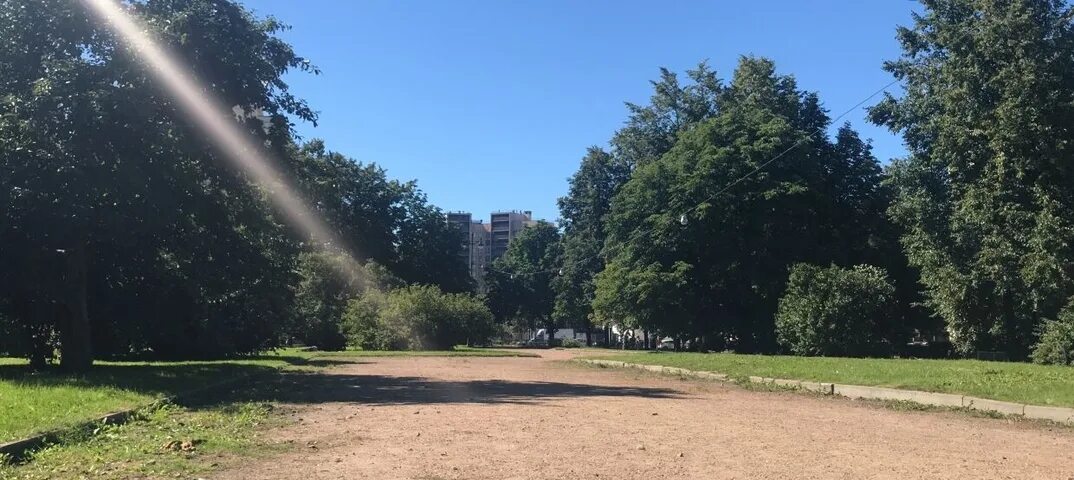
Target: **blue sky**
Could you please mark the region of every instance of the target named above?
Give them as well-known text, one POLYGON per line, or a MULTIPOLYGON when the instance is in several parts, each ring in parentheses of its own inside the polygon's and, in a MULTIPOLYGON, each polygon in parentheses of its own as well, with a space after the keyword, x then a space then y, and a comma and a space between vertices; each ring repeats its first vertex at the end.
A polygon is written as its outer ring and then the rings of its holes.
MULTIPOLYGON (((649 82, 662 66, 681 72, 705 59, 726 80, 741 54, 772 57, 781 73, 795 74, 802 89, 817 91, 833 118, 892 80, 881 68, 882 61, 898 57, 895 25, 907 25, 917 3, 906 0, 867 1, 801 0, 737 1, 529 0, 402 1, 398 0, 244 0, 259 15, 272 15, 294 27, 282 36, 323 71, 322 75, 293 74, 286 77, 295 92, 320 112, 319 126, 298 125, 304 138, 323 138, 329 147, 362 161, 382 164, 393 178, 417 180, 432 202, 446 210, 468 210, 483 218, 492 210, 533 210, 537 218, 557 219, 555 200, 566 192, 566 181, 589 145, 604 145, 626 117, 625 101, 645 103, 651 92, 649 82)), ((901 141, 884 129, 867 124, 861 108, 846 117, 864 137, 871 138, 881 161, 904 154, 901 141)))

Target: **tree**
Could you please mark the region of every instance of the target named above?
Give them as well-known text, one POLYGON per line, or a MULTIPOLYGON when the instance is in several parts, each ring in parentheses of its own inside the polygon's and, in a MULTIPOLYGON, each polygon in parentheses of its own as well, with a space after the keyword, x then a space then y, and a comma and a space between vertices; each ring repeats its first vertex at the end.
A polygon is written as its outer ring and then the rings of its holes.
POLYGON ((895 287, 882 269, 868 265, 858 265, 852 268, 832 266, 824 268, 808 264, 796 264, 791 269, 786 291, 780 300, 776 317, 776 330, 779 343, 796 355, 819 356, 856 356, 884 354, 879 342, 885 337, 883 330, 891 327, 890 320, 895 308, 895 287))
POLYGON ((321 140, 313 140, 300 147, 292 147, 291 157, 295 159, 295 173, 306 196, 315 200, 314 208, 336 229, 339 238, 343 239, 361 262, 372 260, 388 268, 393 274, 408 283, 433 284, 448 292, 469 292, 473 287, 466 265, 457 261, 461 246, 454 231, 450 230, 440 209, 430 204, 415 182, 401 182, 389 179, 385 170, 374 163, 364 164, 336 152, 328 151, 321 140))
POLYGON ((889 96, 871 110, 872 120, 903 134, 910 155, 891 166, 891 183, 898 192, 890 213, 906 231, 901 240, 911 264, 920 269, 928 307, 945 320, 953 344, 963 355, 978 350, 1005 350, 1013 358, 1025 357, 1044 318, 1054 318, 1074 290, 1074 197, 1069 186, 1074 185, 1074 132, 1069 128, 1074 117, 1074 39, 1071 6, 1058 0, 928 0, 913 26, 898 28, 903 56, 884 67, 903 82, 905 95, 899 99, 889 96))
POLYGON ((493 334, 493 315, 480 300, 469 294, 444 293, 432 285, 406 286, 386 293, 376 292, 351 301, 344 317, 345 330, 352 345, 371 350, 415 350, 448 349, 465 342, 486 343, 493 334))
POLYGON ((298 265, 299 281, 297 285, 293 312, 294 322, 291 328, 293 336, 305 345, 316 346, 323 350, 342 350, 346 345, 346 339, 340 326, 349 301, 371 290, 371 286, 367 281, 364 269, 349 268, 352 260, 345 255, 322 252, 306 252, 301 255, 298 265))
MULTIPOLYGON (((255 351, 278 343, 282 324, 271 321, 286 310, 295 245, 248 181, 228 170, 147 74, 148 67, 107 29, 94 23, 76 1, 0 2, 0 42, 7 46, 0 55, 0 199, 6 207, 0 211, 0 263, 5 272, 0 289, 0 308, 29 346, 28 353, 39 365, 58 346, 61 365, 70 370, 86 370, 96 355, 150 352, 167 356, 182 348, 187 356, 228 354, 255 351)), ((246 119, 249 134, 260 137, 268 148, 278 154, 292 135, 286 115, 316 120, 305 103, 291 95, 280 77, 290 69, 314 70, 275 35, 284 27, 274 20, 258 20, 240 6, 225 0, 146 0, 126 3, 124 8, 147 24, 158 41, 173 49, 223 104, 263 112, 272 120, 267 131, 258 119, 246 119)))
POLYGON ((1054 320, 1046 320, 1041 327, 1040 340, 1034 345, 1031 357, 1034 362, 1040 364, 1074 365, 1074 298, 1072 298, 1054 320))
POLYGON ((590 147, 578 170, 570 179, 568 194, 558 200, 561 213, 563 230, 562 245, 562 273, 553 280, 556 297, 553 315, 560 324, 585 328, 587 345, 591 345, 592 310, 595 288, 595 275, 603 269, 603 259, 600 254, 605 242, 605 217, 610 209, 611 199, 621 186, 629 179, 630 167, 597 147, 590 147))
MULTIPOLYGON (((555 315, 560 322, 583 326, 587 332, 587 342, 591 342, 588 332, 595 317, 591 304, 595 301, 596 275, 604 269, 605 258, 601 255, 607 236, 607 215, 611 208, 611 200, 630 177, 632 169, 660 158, 672 147, 679 135, 716 114, 718 99, 725 89, 721 81, 703 61, 695 69, 686 71, 689 82, 684 85, 677 74, 665 68, 660 68, 660 80, 652 81, 653 93, 647 105, 627 103, 629 115, 625 125, 612 136, 610 154, 595 147, 590 148, 574 176, 570 180, 570 191, 559 202, 564 233, 563 242, 563 274, 555 282, 557 297, 555 315)), ((608 321, 622 323, 629 320, 621 316, 608 321)))
POLYGON ((488 301, 492 311, 501 315, 500 320, 513 319, 524 321, 531 326, 545 328, 551 340, 557 327, 553 314, 556 296, 552 283, 561 266, 561 255, 560 232, 554 225, 542 221, 533 226, 525 228, 509 245, 505 254, 490 265, 487 280, 489 284, 488 301))
POLYGON ((611 140, 612 152, 617 162, 623 163, 629 168, 635 168, 659 158, 673 146, 679 134, 700 122, 715 115, 718 110, 718 101, 725 87, 715 73, 703 61, 695 69, 686 71, 690 82, 682 86, 677 74, 665 68, 660 68, 660 79, 652 82, 653 94, 648 105, 626 104, 630 113, 625 126, 616 132, 611 140))
POLYGON ((410 283, 435 285, 445 292, 454 293, 469 293, 475 289, 467 264, 458 260, 462 245, 459 241, 458 232, 447 223, 444 212, 428 202, 425 194, 418 189, 414 181, 400 185, 401 199, 399 203, 402 213, 396 228, 397 259, 389 264, 398 276, 410 283))
POLYGON ((873 218, 882 206, 879 165, 867 147, 848 126, 841 129, 834 142, 825 136, 829 121, 816 95, 799 90, 793 77, 778 75, 769 59, 743 57, 728 88, 721 88, 712 117, 679 134, 674 146, 659 159, 640 165, 613 200, 607 223, 607 267, 597 278, 597 314, 603 318, 634 319, 632 324, 673 336, 698 339, 708 348, 735 348, 741 351, 770 351, 776 348, 773 317, 791 265, 799 262, 853 264, 874 253, 871 239, 880 233, 873 218))

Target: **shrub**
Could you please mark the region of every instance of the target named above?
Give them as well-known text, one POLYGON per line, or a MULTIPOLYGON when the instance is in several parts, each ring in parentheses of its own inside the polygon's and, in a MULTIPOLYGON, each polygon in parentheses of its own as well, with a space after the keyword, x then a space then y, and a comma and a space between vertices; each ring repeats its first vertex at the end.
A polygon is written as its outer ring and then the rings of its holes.
POLYGON ((1031 356, 1034 363, 1043 364, 1074 365, 1074 299, 1071 300, 1055 320, 1048 320, 1043 324, 1038 342, 1034 346, 1031 356))
POLYGON ((561 340, 561 346, 565 348, 579 348, 583 346, 583 343, 576 339, 572 338, 566 338, 561 340))
POLYGON ((485 343, 496 333, 491 312, 479 299, 467 294, 446 294, 434 286, 410 286, 385 293, 370 292, 349 303, 343 319, 343 328, 351 345, 370 350, 417 350, 446 349, 462 343, 485 343))
POLYGON ((887 325, 887 317, 894 308, 895 289, 885 272, 877 267, 862 265, 847 269, 835 266, 824 268, 807 264, 796 264, 791 270, 786 291, 780 300, 776 320, 777 338, 781 344, 797 355, 854 356, 877 354, 881 351, 877 325, 887 325))
POLYGON ((381 322, 381 316, 387 304, 387 295, 378 291, 369 291, 360 298, 352 299, 348 304, 342 319, 342 329, 348 344, 366 350, 401 350, 406 349, 408 345, 406 340, 409 336, 409 332, 399 329, 400 325, 386 325, 381 322))
POLYGON ((361 294, 365 287, 359 275, 347 268, 350 260, 346 255, 321 252, 308 252, 300 255, 298 266, 299 282, 297 286, 292 313, 293 318, 292 333, 295 338, 306 345, 316 346, 322 350, 340 350, 345 347, 346 339, 340 331, 340 322, 349 299, 361 294))

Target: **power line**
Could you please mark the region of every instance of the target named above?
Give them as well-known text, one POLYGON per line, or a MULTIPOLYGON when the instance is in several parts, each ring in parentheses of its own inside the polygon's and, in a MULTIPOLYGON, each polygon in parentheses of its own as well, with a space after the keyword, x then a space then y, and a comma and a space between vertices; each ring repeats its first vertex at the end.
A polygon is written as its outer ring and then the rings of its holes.
MULTIPOLYGON (((683 212, 684 215, 690 213, 709 201, 721 194, 729 190, 738 184, 763 170, 767 166, 808 141, 808 137, 806 137, 787 148, 774 157, 764 162, 754 169, 741 177, 733 181, 698 204, 683 212)), ((834 124, 853 111, 877 95, 885 91, 899 81, 896 79, 866 97, 830 121, 830 124, 834 124)))
MULTIPOLYGON (((682 222, 687 222, 687 215, 691 213, 718 196, 728 191, 740 183, 762 171, 768 166, 809 141, 811 137, 805 137, 796 142, 773 157, 760 164, 754 169, 724 186, 700 202, 683 211, 680 217, 682 222)), ((867 96, 828 122, 828 126, 834 124, 876 96, 884 92, 900 80, 895 79, 867 96)), ((545 274, 558 272, 562 274, 562 267, 555 269, 550 269, 531 272, 497 272, 506 274, 510 273, 511 277, 545 274)), ((632 242, 643 234, 652 233, 653 227, 646 230, 636 230, 626 243, 632 242)), ((599 254, 582 258, 574 263, 580 263, 597 258, 599 254)))

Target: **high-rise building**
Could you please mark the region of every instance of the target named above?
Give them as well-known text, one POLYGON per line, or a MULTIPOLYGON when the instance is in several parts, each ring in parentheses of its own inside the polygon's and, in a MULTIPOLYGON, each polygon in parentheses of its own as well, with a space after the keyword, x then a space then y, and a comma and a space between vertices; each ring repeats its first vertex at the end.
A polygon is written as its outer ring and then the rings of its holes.
POLYGON ((484 277, 488 265, 505 253, 510 242, 525 228, 534 224, 531 211, 508 211, 491 213, 489 224, 479 220, 474 220, 470 212, 448 212, 447 222, 454 227, 458 233, 462 247, 459 254, 460 261, 466 263, 479 291, 485 291, 484 277))
POLYGON ((501 257, 506 251, 509 244, 523 229, 536 223, 532 219, 532 211, 505 211, 492 213, 490 218, 491 238, 491 260, 495 260, 501 257))

